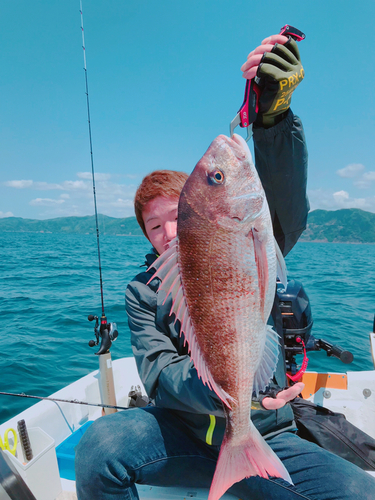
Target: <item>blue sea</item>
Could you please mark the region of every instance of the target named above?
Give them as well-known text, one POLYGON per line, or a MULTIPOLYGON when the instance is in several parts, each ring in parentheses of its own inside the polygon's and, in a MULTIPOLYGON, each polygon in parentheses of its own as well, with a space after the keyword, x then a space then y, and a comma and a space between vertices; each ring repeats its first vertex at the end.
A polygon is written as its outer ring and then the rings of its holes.
MULTIPOLYGON (((0 347, 0 391, 46 396, 98 368, 97 348, 90 348, 87 343, 94 338, 93 324, 86 319, 89 314, 101 316, 101 306, 96 236, 35 233, 2 233, 0 237, 0 275, 1 281, 0 300, 1 322, 0 347)), ((375 310, 374 266, 375 258, 375 245, 301 243, 297 244, 287 258, 288 275, 303 282, 306 291, 310 298, 314 322, 313 331, 314 336, 342 346, 354 353, 354 362, 348 366, 336 359, 327 357, 324 351, 309 353, 309 369, 319 371, 372 370, 373 366, 369 346, 369 334, 372 329, 375 310)), ((143 237, 102 236, 100 241, 102 262, 105 311, 109 321, 117 322, 119 335, 111 350, 113 359, 131 355, 130 337, 124 305, 124 294, 127 283, 139 272, 151 244, 143 237)), ((0 395, 0 423, 31 405, 33 400, 0 395)))

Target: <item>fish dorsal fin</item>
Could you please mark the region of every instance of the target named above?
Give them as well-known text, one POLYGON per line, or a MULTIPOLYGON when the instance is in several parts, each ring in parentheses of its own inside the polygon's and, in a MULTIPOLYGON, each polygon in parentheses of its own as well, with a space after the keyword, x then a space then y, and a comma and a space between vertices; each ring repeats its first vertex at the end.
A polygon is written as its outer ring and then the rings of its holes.
POLYGON ((275 245, 277 264, 277 275, 279 279, 284 286, 285 290, 287 287, 287 273, 285 261, 283 255, 277 242, 275 238, 275 245))
POLYGON ((214 391, 224 404, 231 410, 230 402, 234 399, 227 393, 215 382, 211 373, 203 357, 190 316, 185 296, 181 279, 178 256, 178 239, 177 237, 170 242, 169 247, 150 267, 156 269, 154 275, 150 278, 149 283, 156 277, 160 278, 161 282, 159 290, 163 290, 166 294, 163 305, 170 294, 172 297, 172 306, 170 312, 170 316, 175 313, 175 323, 178 319, 180 323, 180 335, 184 334, 185 340, 188 344, 190 354, 199 377, 202 381, 209 389, 214 391))
POLYGON ((279 336, 270 325, 266 325, 266 338, 265 345, 262 357, 254 377, 253 389, 258 397, 259 392, 264 390, 269 384, 276 370, 279 353, 279 336))

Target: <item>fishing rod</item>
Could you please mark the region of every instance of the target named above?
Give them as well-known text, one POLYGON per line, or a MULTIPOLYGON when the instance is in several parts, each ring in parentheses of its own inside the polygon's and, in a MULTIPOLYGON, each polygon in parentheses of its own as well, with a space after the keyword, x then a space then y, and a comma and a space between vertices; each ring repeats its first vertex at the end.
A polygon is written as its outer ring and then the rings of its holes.
POLYGON ((96 229, 97 240, 98 260, 99 273, 100 281, 101 303, 102 311, 102 317, 105 317, 103 288, 102 271, 101 263, 100 246, 99 230, 97 209, 96 192, 95 181, 94 162, 93 155, 92 136, 91 127, 90 108, 89 101, 88 80, 87 71, 86 56, 86 52, 84 36, 83 17, 82 7, 82 3, 80 0, 81 29, 82 35, 82 43, 84 63, 85 86, 86 102, 87 106, 88 126, 89 138, 90 150, 90 154, 92 177, 93 193, 95 213, 96 229))
POLYGON ((142 395, 139 387, 135 390, 132 386, 132 389, 129 393, 128 397, 130 398, 130 405, 125 407, 116 405, 92 403, 80 401, 76 399, 71 400, 46 397, 24 394, 26 393, 16 393, 0 392, 0 395, 28 398, 41 400, 45 400, 53 402, 59 402, 91 406, 120 410, 126 410, 133 407, 138 406, 146 406, 148 403, 148 398, 142 395), (132 405, 131 401, 137 404, 132 405))
POLYGON ((99 338, 101 338, 101 344, 99 350, 95 354, 99 356, 101 395, 103 403, 103 408, 107 408, 106 413, 111 413, 115 411, 116 405, 111 356, 109 350, 113 341, 117 339, 118 333, 116 323, 108 323, 104 308, 104 301, 102 271, 100 249, 99 228, 96 195, 94 164, 91 125, 88 83, 88 77, 86 59, 86 51, 84 33, 83 17, 82 0, 80 0, 80 9, 83 57, 84 61, 85 89, 87 110, 91 166, 95 216, 99 271, 102 315, 99 322, 99 317, 91 314, 87 317, 89 321, 96 321, 94 329, 96 341, 90 339, 89 344, 90 348, 99 344, 99 338))
POLYGON ((0 392, 0 395, 20 397, 27 398, 50 401, 55 402, 62 402, 67 403, 84 405, 100 407, 116 409, 124 410, 129 408, 115 405, 102 404, 85 402, 79 401, 75 399, 71 400, 60 399, 56 398, 36 396, 23 393, 16 393, 0 392))
POLYGON ((96 324, 94 329, 96 337, 96 341, 89 341, 90 348, 99 344, 99 336, 103 339, 99 350, 96 354, 100 355, 108 351, 111 345, 111 342, 117 338, 118 333, 116 327, 111 328, 107 321, 104 308, 104 298, 101 260, 100 247, 100 237, 98 220, 98 216, 96 196, 95 175, 94 166, 93 147, 91 126, 90 107, 89 99, 88 78, 86 58, 86 51, 84 35, 83 15, 82 6, 82 0, 80 0, 81 29, 82 35, 82 44, 84 64, 85 86, 86 101, 87 109, 88 125, 90 152, 92 178, 94 205, 95 212, 96 232, 97 241, 98 261, 100 284, 101 301, 102 315, 100 321, 100 329, 99 326, 99 317, 92 315, 88 316, 89 321, 96 320, 96 324))

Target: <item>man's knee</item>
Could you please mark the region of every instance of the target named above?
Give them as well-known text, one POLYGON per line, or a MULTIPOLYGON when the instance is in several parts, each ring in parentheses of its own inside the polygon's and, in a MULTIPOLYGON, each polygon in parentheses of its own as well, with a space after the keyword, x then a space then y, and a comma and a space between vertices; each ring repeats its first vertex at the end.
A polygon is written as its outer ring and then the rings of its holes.
POLYGON ((100 418, 88 427, 77 446, 75 450, 75 464, 76 474, 81 475, 85 473, 92 474, 95 468, 101 469, 102 461, 108 458, 108 453, 103 453, 103 438, 105 438, 107 431, 107 425, 102 422, 103 418, 100 418))
POLYGON ((96 470, 99 474, 107 466, 109 462, 113 462, 114 457, 121 458, 122 465, 126 467, 126 465, 135 459, 136 452, 142 445, 142 440, 150 436, 149 427, 149 417, 140 409, 132 409, 99 418, 90 426, 82 437, 76 449, 76 470, 80 475, 84 470, 94 475, 96 470))

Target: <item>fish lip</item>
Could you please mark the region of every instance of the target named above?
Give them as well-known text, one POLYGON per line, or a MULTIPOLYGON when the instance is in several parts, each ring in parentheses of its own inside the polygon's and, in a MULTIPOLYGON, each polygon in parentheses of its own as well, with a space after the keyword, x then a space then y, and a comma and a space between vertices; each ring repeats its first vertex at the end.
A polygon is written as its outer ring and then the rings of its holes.
POLYGON ((248 149, 248 147, 245 141, 241 136, 237 134, 233 134, 233 136, 229 139, 232 141, 238 146, 246 153, 247 153, 248 149))

